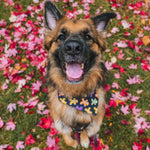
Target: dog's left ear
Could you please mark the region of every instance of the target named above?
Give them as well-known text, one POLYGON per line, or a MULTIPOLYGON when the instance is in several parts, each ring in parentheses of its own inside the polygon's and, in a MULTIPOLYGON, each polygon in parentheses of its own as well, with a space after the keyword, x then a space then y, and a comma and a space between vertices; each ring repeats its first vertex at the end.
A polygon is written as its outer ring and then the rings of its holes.
POLYGON ((49 0, 46 0, 44 7, 44 12, 45 26, 46 28, 52 30, 56 27, 57 21, 61 19, 63 16, 56 6, 49 0))
POLYGON ((93 20, 94 24, 95 25, 97 30, 101 32, 102 32, 102 33, 105 37, 105 33, 107 29, 107 27, 109 20, 116 17, 116 14, 115 13, 111 13, 107 12, 109 13, 103 13, 103 14, 90 18, 93 20))

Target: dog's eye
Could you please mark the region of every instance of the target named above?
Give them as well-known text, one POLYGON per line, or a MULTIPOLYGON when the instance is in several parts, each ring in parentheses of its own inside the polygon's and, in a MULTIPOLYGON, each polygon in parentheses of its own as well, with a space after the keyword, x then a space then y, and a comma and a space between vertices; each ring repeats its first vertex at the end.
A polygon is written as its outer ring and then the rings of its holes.
POLYGON ((62 35, 59 35, 57 39, 61 40, 65 40, 66 39, 65 35, 61 34, 62 35))
POLYGON ((85 35, 85 40, 91 40, 93 38, 88 34, 85 35))

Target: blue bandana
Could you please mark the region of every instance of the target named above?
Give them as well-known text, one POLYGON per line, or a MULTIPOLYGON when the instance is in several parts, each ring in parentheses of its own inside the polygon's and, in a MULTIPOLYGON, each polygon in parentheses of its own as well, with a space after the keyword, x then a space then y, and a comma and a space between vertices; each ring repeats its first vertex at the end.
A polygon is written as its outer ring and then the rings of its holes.
POLYGON ((79 110, 83 111, 89 114, 96 115, 97 115, 98 99, 98 94, 95 92, 91 93, 90 97, 77 98, 73 98, 69 99, 65 97, 63 93, 59 92, 58 93, 58 97, 59 101, 70 106, 74 107, 79 110))

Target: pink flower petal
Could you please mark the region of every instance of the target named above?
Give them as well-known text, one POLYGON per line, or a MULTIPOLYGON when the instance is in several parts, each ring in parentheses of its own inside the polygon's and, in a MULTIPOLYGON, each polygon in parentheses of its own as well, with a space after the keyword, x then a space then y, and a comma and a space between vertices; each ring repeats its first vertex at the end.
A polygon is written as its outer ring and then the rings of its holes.
POLYGON ((4 125, 4 123, 2 119, 1 118, 0 116, 0 127, 1 129, 4 125))
POLYGON ((22 144, 25 142, 21 141, 18 141, 16 147, 17 150, 24 149, 25 149, 25 146, 22 144))
POLYGON ((114 75, 116 79, 119 79, 120 78, 120 74, 119 73, 115 73, 114 75))
POLYGON ((129 106, 128 105, 124 106, 122 104, 121 111, 122 111, 124 115, 126 115, 130 113, 129 110, 129 106))
POLYGON ((6 123, 6 130, 13 130, 11 131, 15 130, 16 125, 13 123, 13 119, 10 120, 10 121, 6 123))

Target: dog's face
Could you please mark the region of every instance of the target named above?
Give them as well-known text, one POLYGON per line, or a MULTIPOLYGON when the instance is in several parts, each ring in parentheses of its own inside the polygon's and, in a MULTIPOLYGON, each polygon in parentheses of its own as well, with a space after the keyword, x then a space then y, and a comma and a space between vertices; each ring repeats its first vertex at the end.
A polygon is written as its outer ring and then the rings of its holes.
POLYGON ((72 94, 75 95, 75 93, 81 94, 82 93, 77 91, 80 87, 80 91, 84 91, 83 93, 91 92, 94 89, 102 82, 104 74, 106 70, 102 61, 102 52, 105 48, 105 42, 104 35, 109 19, 114 18, 116 14, 112 13, 105 13, 101 15, 92 18, 80 20, 76 20, 68 19, 62 15, 58 9, 48 0, 45 4, 45 13, 44 11, 45 19, 45 28, 46 26, 45 35, 45 46, 48 50, 49 55, 48 62, 49 60, 48 71, 48 76, 49 80, 53 86, 57 86, 62 92, 73 90, 72 94), (82 87, 85 90, 81 90, 82 87))

